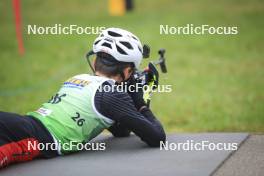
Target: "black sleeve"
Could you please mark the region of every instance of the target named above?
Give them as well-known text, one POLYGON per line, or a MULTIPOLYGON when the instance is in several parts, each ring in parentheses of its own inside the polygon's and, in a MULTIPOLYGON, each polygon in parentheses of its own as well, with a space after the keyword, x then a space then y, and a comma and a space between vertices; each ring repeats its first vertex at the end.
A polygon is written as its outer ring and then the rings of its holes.
POLYGON ((107 129, 114 135, 112 136, 119 137, 126 137, 130 136, 130 132, 131 132, 126 126, 118 122, 115 122, 114 125, 113 125, 109 128, 107 129))
MULTIPOLYGON (((97 90, 95 97, 95 106, 98 111, 105 116, 113 120, 118 124, 122 124, 121 133, 125 133, 125 130, 130 130, 138 136, 150 146, 157 147, 160 145, 160 141, 165 141, 166 137, 165 133, 161 124, 155 117, 152 113, 150 109, 146 108, 140 113, 136 109, 130 96, 125 92, 114 91, 104 92, 97 90)), ((113 134, 117 133, 117 129, 113 134)))

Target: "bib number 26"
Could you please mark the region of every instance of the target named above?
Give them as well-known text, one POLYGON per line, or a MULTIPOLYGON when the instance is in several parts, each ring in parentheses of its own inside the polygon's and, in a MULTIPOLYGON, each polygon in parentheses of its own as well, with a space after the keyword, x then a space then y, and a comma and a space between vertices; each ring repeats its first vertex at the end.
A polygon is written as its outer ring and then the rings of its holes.
POLYGON ((82 125, 83 127, 83 125, 85 121, 86 120, 80 117, 80 113, 76 112, 76 116, 72 117, 71 117, 73 121, 75 121, 77 125, 81 127, 82 125))

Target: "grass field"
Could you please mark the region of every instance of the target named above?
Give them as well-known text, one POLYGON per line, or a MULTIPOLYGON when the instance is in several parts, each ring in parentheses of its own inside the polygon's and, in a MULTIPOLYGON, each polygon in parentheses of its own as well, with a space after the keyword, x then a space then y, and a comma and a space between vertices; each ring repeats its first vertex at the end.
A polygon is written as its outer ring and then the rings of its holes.
POLYGON ((88 72, 88 66, 84 58, 85 53, 91 48, 95 35, 26 35, 26 25, 33 24, 44 26, 50 26, 56 23, 64 25, 75 24, 82 26, 92 26, 121 27, 129 30, 136 34, 144 42, 149 44, 152 50, 151 57, 156 60, 158 48, 164 47, 167 51, 166 55, 169 73, 161 76, 161 84, 171 84, 173 89, 172 93, 154 94, 152 102, 152 109, 161 120, 167 131, 186 132, 193 131, 197 132, 212 131, 239 131, 264 132, 264 31, 264 1, 258 0, 223 0, 219 1, 205 0, 194 0, 190 1, 178 0, 137 0, 135 11, 122 17, 109 17, 107 10, 107 1, 77 0, 73 1, 69 0, 50 0, 40 1, 26 0, 22 1, 22 9, 24 29, 24 40, 26 53, 22 58, 18 55, 12 11, 12 5, 10 0, 0 0, 0 7, 0 90, 0 110, 22 113, 38 108, 41 104, 49 99, 58 89, 63 81, 74 74, 84 73, 88 72), (206 24, 217 26, 238 26, 239 35, 159 35, 159 24, 167 24, 173 26, 183 26, 189 23, 197 25, 206 24))

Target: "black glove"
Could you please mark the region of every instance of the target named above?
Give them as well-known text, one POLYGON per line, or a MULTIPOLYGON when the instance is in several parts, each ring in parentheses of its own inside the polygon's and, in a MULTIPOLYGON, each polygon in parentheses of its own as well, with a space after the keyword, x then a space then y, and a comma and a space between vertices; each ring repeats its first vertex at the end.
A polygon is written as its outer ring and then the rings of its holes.
POLYGON ((132 86, 133 86, 133 90, 132 87, 130 88, 132 89, 130 92, 128 88, 128 93, 131 97, 134 103, 136 108, 138 109, 136 110, 140 110, 141 107, 146 106, 146 104, 143 98, 143 85, 139 82, 137 82, 137 81, 132 75, 128 82, 128 86, 132 86))
POLYGON ((147 85, 151 85, 153 86, 152 89, 153 90, 157 88, 159 83, 159 73, 155 66, 151 63, 149 63, 148 67, 148 71, 146 75, 146 83, 147 85))

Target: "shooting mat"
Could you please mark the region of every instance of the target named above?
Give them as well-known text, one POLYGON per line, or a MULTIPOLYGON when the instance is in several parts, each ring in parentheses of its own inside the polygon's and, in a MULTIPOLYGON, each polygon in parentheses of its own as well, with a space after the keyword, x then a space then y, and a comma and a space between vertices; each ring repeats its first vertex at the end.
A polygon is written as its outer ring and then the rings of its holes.
MULTIPOLYGON (((182 176, 189 175, 199 175, 204 176, 209 175, 216 170, 215 169, 221 165, 224 160, 228 158, 232 151, 212 151, 208 150, 202 151, 182 151, 172 150, 168 151, 157 148, 150 148, 137 137, 132 135, 131 137, 125 138, 115 138, 111 136, 99 136, 93 141, 106 143, 106 151, 85 151, 65 156, 52 159, 40 159, 30 162, 13 165, 0 171, 0 176, 59 176, 99 176, 103 175, 112 176, 133 176, 137 175, 152 176, 167 176, 178 175, 182 176)), ((197 134, 172 134, 168 135, 168 139, 169 143, 180 143, 192 140, 195 142, 208 141, 211 143, 236 143, 240 144, 247 138, 248 134, 244 133, 199 133, 197 134)))

